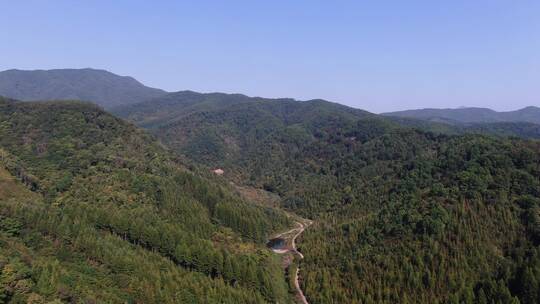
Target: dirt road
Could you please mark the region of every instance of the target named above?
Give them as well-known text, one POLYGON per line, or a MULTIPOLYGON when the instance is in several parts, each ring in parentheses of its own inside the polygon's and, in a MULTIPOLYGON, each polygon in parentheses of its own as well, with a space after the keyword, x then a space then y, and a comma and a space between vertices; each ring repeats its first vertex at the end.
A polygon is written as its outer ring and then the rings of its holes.
MULTIPOLYGON (((285 247, 278 249, 271 249, 276 253, 280 254, 291 253, 297 255, 300 259, 304 258, 303 254, 298 251, 296 245, 296 241, 297 237, 301 235, 307 227, 311 225, 312 221, 308 220, 304 220, 304 223, 300 222, 296 222, 296 227, 280 234, 277 235, 273 238, 282 238, 285 242, 285 247)), ((304 304, 308 304, 307 300, 302 291, 300 287, 299 280, 299 275, 300 267, 298 267, 295 274, 293 279, 297 294, 297 298, 299 302, 304 304)))

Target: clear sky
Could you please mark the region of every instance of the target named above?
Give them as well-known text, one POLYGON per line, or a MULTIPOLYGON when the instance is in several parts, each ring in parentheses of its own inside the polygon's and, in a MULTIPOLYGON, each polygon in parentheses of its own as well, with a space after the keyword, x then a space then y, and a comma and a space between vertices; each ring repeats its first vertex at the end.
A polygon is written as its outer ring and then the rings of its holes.
POLYGON ((315 0, 227 1, 98 1, 9 1, 0 0, 0 69, 101 68, 122 75, 130 75, 148 85, 172 91, 182 90, 235 92, 264 97, 322 98, 375 112, 428 107, 484 106, 499 110, 511 110, 530 105, 540 106, 540 1, 517 0, 387 1, 319 1, 315 0))

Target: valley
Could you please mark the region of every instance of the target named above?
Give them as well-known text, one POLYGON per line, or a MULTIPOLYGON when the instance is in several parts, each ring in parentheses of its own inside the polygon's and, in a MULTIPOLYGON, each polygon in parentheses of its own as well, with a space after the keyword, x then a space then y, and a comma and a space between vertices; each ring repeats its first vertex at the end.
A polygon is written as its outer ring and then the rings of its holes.
POLYGON ((183 91, 150 98, 144 102, 111 108, 112 114, 95 104, 75 100, 24 102, 0 97, 0 240, 1 296, 7 302, 35 301, 138 303, 488 303, 537 303, 540 288, 539 227, 540 219, 540 143, 534 139, 535 127, 523 129, 522 123, 477 125, 473 128, 383 116, 322 100, 270 99, 234 94, 183 91))
MULTIPOLYGON (((194 162, 224 169, 224 177, 242 185, 266 190, 281 197, 280 207, 318 223, 302 232, 302 265, 300 287, 309 303, 395 303, 402 299, 415 299, 415 303, 456 302, 474 303, 479 298, 512 300, 523 296, 515 284, 533 259, 521 265, 516 255, 527 254, 536 248, 527 229, 517 202, 538 197, 538 142, 483 134, 440 132, 438 125, 427 124, 420 128, 391 119, 320 100, 309 101, 244 99, 233 105, 234 96, 213 94, 202 111, 191 107, 184 112, 185 95, 176 102, 174 94, 164 103, 154 100, 162 113, 169 113, 162 123, 155 110, 149 110, 152 124, 140 123, 170 147, 194 162), (488 230, 499 235, 494 238, 487 237, 488 230), (177 111, 182 119, 170 121, 177 111), (519 244, 519 253, 512 250, 512 244, 519 244), (229 99, 224 108, 218 98, 229 99), (489 286, 499 283, 497 292, 489 286), (508 274, 503 277, 496 275, 502 271, 508 274), (472 261, 485 260, 481 265, 472 261), (517 181, 526 176, 527 181, 517 181), (513 187, 517 183, 525 187, 513 187)), ((148 108, 143 102, 139 111, 136 105, 130 107, 128 119, 141 120, 148 108)), ((302 230, 296 227, 285 234, 287 240, 279 252, 291 252, 291 238, 302 230)), ((211 97, 196 95, 200 100, 211 97)))
POLYGON ((540 1, 170 1, 1 1, 0 94, 0 304, 540 304, 540 1))

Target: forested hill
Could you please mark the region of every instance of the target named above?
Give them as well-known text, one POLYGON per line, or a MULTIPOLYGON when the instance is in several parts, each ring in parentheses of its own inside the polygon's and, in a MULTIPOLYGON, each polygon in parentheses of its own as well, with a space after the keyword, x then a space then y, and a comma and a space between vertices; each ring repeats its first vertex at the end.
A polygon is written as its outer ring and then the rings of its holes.
POLYGON ((228 108, 247 111, 253 110, 257 112, 265 111, 270 115, 282 120, 289 120, 293 118, 299 121, 303 111, 310 111, 313 105, 330 113, 334 112, 339 115, 345 114, 351 116, 357 115, 364 116, 367 112, 347 107, 342 105, 321 100, 299 101, 289 98, 282 98, 274 99, 258 97, 250 97, 240 94, 210 93, 199 93, 191 91, 180 91, 151 99, 141 103, 113 108, 111 112, 136 123, 141 126, 154 129, 162 126, 171 125, 182 120, 191 114, 210 113, 222 110, 227 111, 228 108))
POLYGON ((395 112, 383 113, 384 116, 391 116, 421 119, 431 121, 442 122, 452 124, 475 123, 515 122, 524 122, 540 124, 540 108, 532 106, 518 110, 506 112, 498 112, 485 108, 469 108, 447 109, 425 109, 401 111, 395 112))
POLYGON ((451 137, 415 131, 400 131, 383 134, 364 143, 347 147, 341 144, 332 148, 342 152, 342 158, 326 160, 320 178, 308 179, 287 194, 290 209, 320 215, 315 220, 318 224, 307 232, 301 244, 305 258, 304 291, 313 303, 328 303, 336 299, 342 300, 353 299, 357 303, 516 303, 538 303, 540 271, 538 241, 540 179, 540 143, 472 135, 451 137))
POLYGON ((213 167, 223 167, 229 176, 239 174, 250 180, 260 180, 261 176, 279 175, 279 171, 290 165, 297 166, 286 162, 295 162, 291 155, 300 154, 303 147, 319 142, 322 136, 340 136, 344 134, 330 134, 335 130, 346 130, 350 141, 363 140, 373 131, 394 125, 379 118, 374 114, 321 100, 299 101, 291 99, 273 99, 249 98, 242 95, 212 94, 203 94, 188 92, 181 92, 170 96, 166 101, 148 102, 127 107, 114 109, 117 114, 148 128, 168 146, 201 164, 213 167), (255 163, 259 168, 253 171, 255 163), (264 157, 265 162, 259 162, 264 157))
MULTIPOLYGON (((300 267, 302 289, 310 303, 537 303, 540 298, 540 237, 540 142, 481 135, 453 135, 403 127, 393 121, 365 112, 322 101, 267 100, 233 104, 225 107, 193 111, 178 120, 167 119, 165 125, 153 120, 151 130, 164 143, 199 164, 224 168, 224 177, 245 184, 266 189, 281 196, 284 207, 315 221, 297 243, 305 258, 300 267)), ((142 111, 137 113, 139 121, 147 121, 142 111)), ((151 112, 150 119, 157 117, 151 112)))
POLYGON ((132 121, 141 126, 154 128, 160 125, 170 124, 175 121, 180 120, 186 115, 200 111, 209 111, 224 108, 234 104, 256 101, 260 101, 262 98, 253 98, 240 94, 208 93, 207 94, 190 91, 179 91, 131 105, 121 106, 111 109, 111 112, 132 121))
POLYGON ((502 137, 517 137, 527 139, 540 139, 540 124, 524 122, 503 122, 481 123, 468 123, 450 124, 442 122, 438 122, 419 119, 393 116, 384 116, 388 119, 403 126, 420 129, 427 131, 450 135, 465 134, 480 134, 497 136, 502 137))
POLYGON ((98 104, 103 107, 108 108, 115 106, 140 102, 152 98, 164 95, 166 91, 147 87, 131 77, 119 76, 104 70, 88 69, 59 69, 55 70, 8 70, 0 72, 0 95, 16 99, 27 101, 58 100, 75 100, 90 101, 98 104))
POLYGON ((280 261, 263 246, 268 234, 292 225, 281 211, 247 202, 230 189, 227 183, 219 179, 209 179, 187 169, 146 133, 88 103, 74 102, 20 102, 0 98, 0 302, 19 303, 79 302, 93 303, 290 303, 290 297, 280 261))

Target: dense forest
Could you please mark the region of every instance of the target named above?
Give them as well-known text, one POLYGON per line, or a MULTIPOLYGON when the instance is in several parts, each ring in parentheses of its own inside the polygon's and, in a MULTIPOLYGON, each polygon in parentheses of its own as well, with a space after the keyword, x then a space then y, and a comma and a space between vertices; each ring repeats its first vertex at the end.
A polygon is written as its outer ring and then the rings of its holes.
MULTIPOLYGON (((294 303, 294 284, 291 274, 300 268, 300 285, 310 303, 538 303, 540 297, 540 142, 507 136, 526 125, 521 123, 496 123, 494 128, 476 125, 474 132, 435 123, 387 118, 321 100, 263 99, 236 95, 178 92, 156 101, 161 107, 150 107, 147 103, 116 109, 120 115, 149 129, 148 133, 90 103, 71 101, 28 103, 0 98, 0 303, 82 302, 87 303, 294 303), (295 226, 290 213, 314 220, 297 241, 304 258, 283 269, 283 258, 264 247, 269 235, 295 226), (278 201, 265 205, 264 192, 278 201), (212 175, 211 169, 223 168, 223 176, 212 175)), ((535 130, 530 123, 525 130, 535 130)))
MULTIPOLYGON (((239 183, 266 190, 282 196, 282 207, 315 221, 298 243, 305 257, 301 264, 302 287, 310 303, 537 303, 540 299, 540 267, 538 226, 540 219, 540 142, 506 137, 507 131, 524 126, 519 123, 499 123, 495 136, 469 133, 440 124, 423 122, 398 121, 322 101, 254 100, 247 102, 185 111, 181 120, 160 119, 155 110, 148 116, 152 121, 150 128, 164 143, 199 164, 224 168, 226 177, 239 183)), ((134 105, 128 117, 137 117, 136 122, 146 121, 143 111, 137 112, 134 105)), ((183 107, 170 100, 165 106, 183 107)), ((487 133, 477 124, 475 133, 487 133)))
POLYGON ((325 198, 314 188, 292 195, 293 208, 321 214, 315 227, 307 231, 301 244, 306 259, 304 289, 313 303, 327 303, 337 299, 353 299, 355 303, 388 303, 403 302, 426 303, 518 303, 537 303, 539 266, 537 259, 540 161, 540 144, 517 141, 512 142, 477 136, 449 137, 411 131, 406 133, 388 134, 361 144, 362 153, 353 153, 345 161, 352 163, 361 162, 363 166, 343 170, 335 163, 327 169, 342 191, 324 190, 325 198))
POLYGON ((146 133, 90 104, 79 102, 56 102, 25 103, 0 99, 0 215, 0 303, 34 303, 67 302, 102 303, 239 303, 290 302, 290 295, 280 259, 263 246, 268 235, 291 225, 287 216, 278 210, 249 202, 241 197, 224 181, 206 175, 195 167, 188 168, 146 133))
POLYGON ((488 135, 500 137, 517 137, 527 139, 540 139, 540 124, 525 122, 495 122, 473 123, 465 123, 451 124, 444 122, 437 122, 425 120, 421 120, 416 118, 396 117, 386 117, 389 119, 403 126, 422 130, 430 132, 439 133, 449 135, 458 135, 473 134, 488 135))

